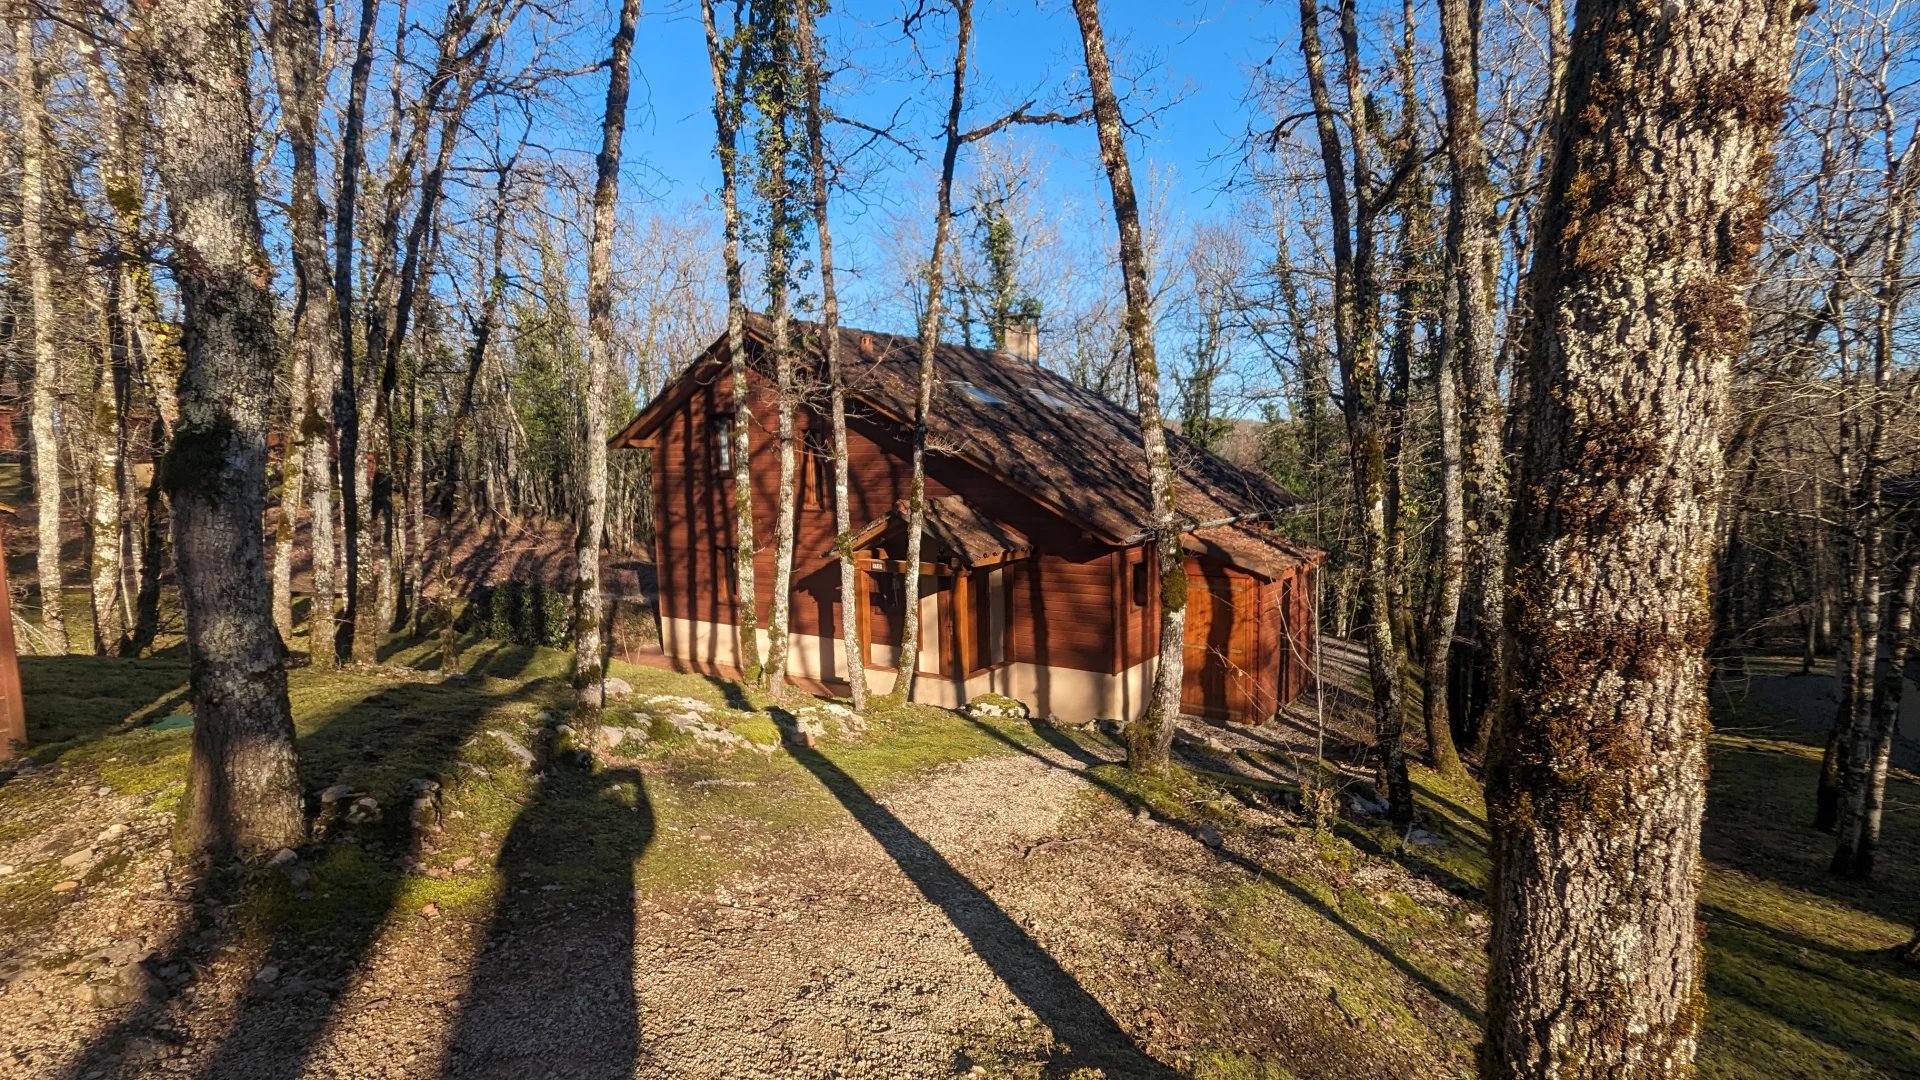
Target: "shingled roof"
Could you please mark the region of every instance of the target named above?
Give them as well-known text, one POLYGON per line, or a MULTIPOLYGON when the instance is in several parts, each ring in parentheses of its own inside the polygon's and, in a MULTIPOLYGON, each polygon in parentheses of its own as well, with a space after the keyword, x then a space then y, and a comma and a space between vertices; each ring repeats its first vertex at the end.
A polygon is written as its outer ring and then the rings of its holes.
MULTIPOLYGON (((937 385, 929 431, 931 452, 961 458, 1113 542, 1137 542, 1150 530, 1151 518, 1145 459, 1137 415, 1040 366, 999 351, 942 343, 935 350, 937 385)), ((1166 437, 1176 470, 1176 506, 1189 528, 1258 518, 1301 504, 1301 499, 1263 474, 1224 461, 1169 430, 1166 437)), ((840 329, 840 352, 853 414, 867 413, 901 424, 909 423, 914 411, 919 355, 919 339, 852 328, 840 329)), ((794 336, 806 361, 824 372, 824 354, 818 324, 794 320, 794 336)), ((614 439, 615 445, 644 436, 658 419, 651 405, 614 439)), ((771 321, 763 315, 749 314, 746 328, 751 339, 762 347, 771 339, 771 321)), ((708 351, 708 361, 717 363, 724 340, 708 351)))

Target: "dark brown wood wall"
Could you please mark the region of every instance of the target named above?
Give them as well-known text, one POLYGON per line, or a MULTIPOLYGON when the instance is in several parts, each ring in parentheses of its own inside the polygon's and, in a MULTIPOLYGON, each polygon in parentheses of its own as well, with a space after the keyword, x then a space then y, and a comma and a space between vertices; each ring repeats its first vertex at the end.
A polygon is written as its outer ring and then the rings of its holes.
MULTIPOLYGON (((1115 598, 1116 566, 1128 553, 1100 544, 1032 499, 953 456, 934 454, 928 459, 928 499, 957 494, 988 515, 1026 533, 1037 555, 1014 564, 1010 608, 1009 660, 1101 672, 1120 671, 1115 598)), ((731 384, 723 365, 662 423, 654 464, 659 513, 656 542, 662 616, 725 623, 733 622, 730 546, 733 532, 728 486, 716 473, 714 417, 731 410, 731 384)), ((791 632, 828 638, 838 633, 838 566, 830 553, 835 533, 831 495, 797 512, 791 632)), ((906 435, 880 418, 854 416, 848 422, 851 514, 855 529, 876 518, 907 494, 911 472, 906 435)), ((776 397, 771 383, 755 375, 751 397, 757 588, 762 626, 771 607, 778 480, 776 397)), ((796 445, 827 445, 826 418, 803 408, 796 445)), ((942 596, 943 630, 952 630, 952 616, 942 596)), ((804 479, 814 475, 802 456, 798 472, 804 479)))

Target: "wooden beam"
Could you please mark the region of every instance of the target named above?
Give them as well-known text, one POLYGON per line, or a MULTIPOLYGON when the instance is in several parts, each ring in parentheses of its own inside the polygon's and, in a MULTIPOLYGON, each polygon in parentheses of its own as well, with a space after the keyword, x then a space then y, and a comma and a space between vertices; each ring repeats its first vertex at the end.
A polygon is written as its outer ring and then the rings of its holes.
MULTIPOLYGON (((906 573, 911 565, 904 560, 888 559, 869 559, 861 569, 902 574, 906 573)), ((950 577, 956 573, 953 569, 936 563, 921 562, 919 572, 921 576, 950 577)))
POLYGON ((970 574, 961 573, 956 577, 953 598, 955 613, 953 620, 955 635, 955 653, 957 674, 961 683, 975 668, 970 574))

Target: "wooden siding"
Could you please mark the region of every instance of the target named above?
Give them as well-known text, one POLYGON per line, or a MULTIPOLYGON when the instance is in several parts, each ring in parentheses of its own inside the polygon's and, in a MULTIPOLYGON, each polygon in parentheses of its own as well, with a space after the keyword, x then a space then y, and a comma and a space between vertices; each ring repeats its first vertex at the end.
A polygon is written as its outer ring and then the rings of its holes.
MULTIPOLYGON (((1120 671, 1114 619, 1113 588, 1116 561, 1127 554, 1094 542, 1071 525, 995 479, 954 458, 935 454, 928 457, 927 498, 957 494, 989 516, 1022 530, 1044 551, 1011 565, 1009 661, 1110 673, 1120 671)), ((724 368, 662 423, 654 460, 654 484, 659 505, 655 543, 662 616, 725 624, 734 622, 731 556, 732 529, 731 482, 717 474, 713 453, 717 417, 731 412, 731 384, 724 368)), ((791 633, 827 637, 838 635, 838 565, 830 553, 836 535, 831 497, 796 511, 791 633)), ((886 424, 856 417, 849 420, 850 511, 856 529, 887 512, 909 488, 908 440, 886 424)), ((771 609, 779 467, 775 394, 770 384, 755 375, 750 400, 757 596, 762 627, 771 609)), ((828 441, 827 420, 809 409, 798 416, 797 447, 828 441)), ((942 638, 951 637, 953 618, 942 595, 942 638)), ((955 643, 942 640, 949 656, 955 643)), ((802 457, 799 473, 809 472, 802 457)))

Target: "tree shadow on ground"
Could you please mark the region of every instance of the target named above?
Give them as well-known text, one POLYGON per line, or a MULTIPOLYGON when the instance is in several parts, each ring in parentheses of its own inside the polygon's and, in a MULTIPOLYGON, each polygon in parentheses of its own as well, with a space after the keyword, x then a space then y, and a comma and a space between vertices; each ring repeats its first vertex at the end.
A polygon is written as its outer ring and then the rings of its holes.
POLYGON ((461 749, 496 710, 537 696, 539 684, 392 682, 348 673, 295 681, 291 695, 302 732, 299 741, 302 788, 309 792, 341 782, 373 797, 380 807, 373 819, 352 824, 338 819, 285 871, 262 866, 218 868, 181 887, 181 901, 193 909, 182 932, 146 965, 150 971, 184 973, 167 997, 145 1000, 89 1042, 66 1072, 72 1078, 105 1075, 135 1041, 177 1042, 168 1004, 200 978, 222 948, 267 938, 263 957, 230 1007, 234 1018, 198 1075, 209 1079, 285 1080, 303 1073, 352 979, 407 901, 410 865, 430 854, 431 833, 409 808, 419 779, 433 779, 444 787, 462 783, 461 749))
MULTIPOLYGON (((1234 865, 1260 880, 1284 891, 1294 900, 1329 921, 1436 999, 1475 1024, 1482 1023, 1481 1009, 1417 967, 1386 943, 1361 928, 1298 882, 1246 856, 1209 844, 1206 849, 1217 858, 1234 865)), ((1147 808, 1139 797, 1082 768, 1073 770, 1085 780, 1136 812, 1147 808)), ((1055 768, 1069 767, 981 721, 969 720, 978 728, 990 736, 1055 768)), ((1199 825, 1182 820, 1171 820, 1169 824, 1198 834, 1199 825)), ((1037 723, 1033 725, 1046 739, 1044 724, 1037 723)), ((1054 732, 1062 739, 1065 733, 1054 732)))
POLYGON ((19 661, 28 732, 27 755, 42 765, 56 761, 65 753, 109 735, 162 719, 186 706, 189 698, 188 665, 184 660, 148 660, 133 662, 113 657, 74 655, 57 657, 22 657, 19 661))
POLYGON ((590 771, 566 766, 546 773, 530 804, 518 815, 501 851, 498 866, 504 880, 440 1070, 446 1078, 547 1076, 611 1080, 632 1077, 640 1060, 639 1008, 634 989, 634 867, 654 838, 656 823, 640 772, 633 770, 590 771))
POLYGON ((1863 1066, 1887 1076, 1920 1075, 1914 1050, 1914 1033, 1920 1030, 1920 1007, 1909 988, 1914 978, 1887 950, 1850 951, 1713 905, 1702 905, 1701 916, 1707 928, 1709 956, 1705 974, 1709 1028, 1726 1032, 1718 1042, 1750 1065, 1776 1052, 1800 1064, 1806 1060, 1807 1047, 1782 1045, 1782 1027, 1817 1048, 1815 1056, 1832 1059, 1836 1076, 1845 1065, 1849 1074, 1863 1066))
POLYGON ((1170 1078, 1179 1075, 1146 1055, 1103 1005, 981 889, 825 755, 790 736, 797 730, 792 714, 773 710, 792 756, 828 790, 894 861, 926 900, 938 907, 993 972, 1053 1035, 1058 1055, 1045 1062, 1044 1076, 1068 1076, 1078 1069, 1102 1069, 1110 1077, 1170 1078))
POLYGON ((1884 822, 1874 881, 1862 882, 1834 878, 1827 870, 1835 842, 1833 836, 1810 825, 1821 748, 1796 739, 1729 736, 1716 739, 1710 749, 1711 776, 1701 852, 1710 862, 1825 899, 1904 927, 1912 925, 1920 892, 1920 784, 1897 773, 1888 778, 1884 822))

